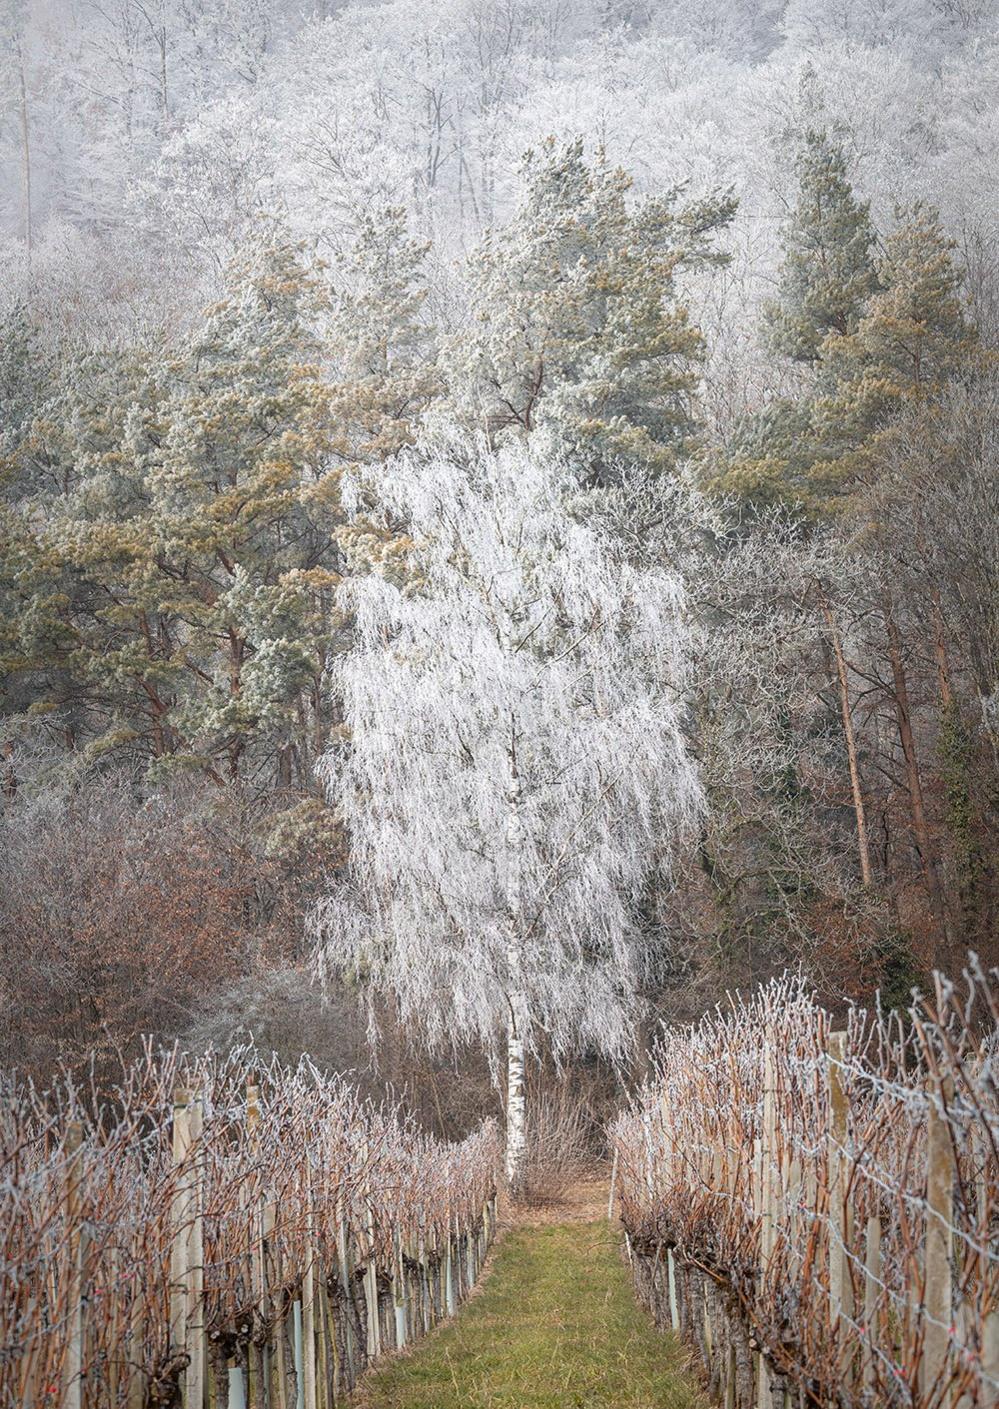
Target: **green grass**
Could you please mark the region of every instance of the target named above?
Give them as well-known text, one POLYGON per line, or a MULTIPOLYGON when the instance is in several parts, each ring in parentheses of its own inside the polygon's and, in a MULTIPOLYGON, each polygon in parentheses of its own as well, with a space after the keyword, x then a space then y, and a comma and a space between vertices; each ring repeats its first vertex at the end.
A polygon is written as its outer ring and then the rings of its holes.
POLYGON ((675 1338, 660 1334, 637 1304, 613 1234, 605 1223, 516 1228, 500 1244, 485 1284, 454 1320, 409 1351, 391 1359, 368 1376, 362 1401, 366 1409, 532 1409, 704 1409, 708 1403, 684 1368, 684 1352, 675 1338))

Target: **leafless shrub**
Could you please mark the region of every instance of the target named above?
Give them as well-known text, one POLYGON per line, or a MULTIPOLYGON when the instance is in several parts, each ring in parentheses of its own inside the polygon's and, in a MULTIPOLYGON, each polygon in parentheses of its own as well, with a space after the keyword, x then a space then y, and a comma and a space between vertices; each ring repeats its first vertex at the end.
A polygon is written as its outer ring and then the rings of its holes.
POLYGON ((269 814, 236 792, 221 797, 182 787, 143 793, 128 772, 74 777, 68 784, 15 789, 0 804, 0 996, 7 1018, 0 1040, 0 1060, 47 1081, 61 1064, 115 1063, 117 1053, 134 1054, 143 1033, 168 1039, 185 1033, 210 995, 233 989, 246 974, 293 956, 301 934, 301 894, 308 880, 300 871, 294 875, 266 851, 269 814))
POLYGON ((518 1188, 518 1200, 533 1206, 557 1204, 563 1201, 570 1186, 582 1175, 590 1161, 590 1122, 584 1101, 572 1093, 564 1081, 555 1086, 539 1093, 529 1107, 527 1127, 527 1147, 523 1176, 518 1188))

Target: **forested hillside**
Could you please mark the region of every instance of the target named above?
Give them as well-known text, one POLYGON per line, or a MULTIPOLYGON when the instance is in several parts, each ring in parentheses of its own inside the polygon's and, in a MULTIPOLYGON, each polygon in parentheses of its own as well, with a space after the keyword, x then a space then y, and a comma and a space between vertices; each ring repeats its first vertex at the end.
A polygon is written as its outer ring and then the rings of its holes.
POLYGON ((899 1005, 935 966, 958 973, 969 949, 998 960, 999 678, 999 11, 992 0, 661 0, 398 0, 354 5, 281 0, 1 0, 0 111, 0 945, 1 1059, 39 1071, 136 1046, 141 1034, 226 1043, 241 1025, 284 1056, 366 1069, 372 1017, 383 1076, 418 1093, 421 1114, 450 1134, 487 1105, 494 1048, 632 1062, 653 1016, 698 1014, 727 991, 797 966, 830 1004, 874 994, 899 1005))

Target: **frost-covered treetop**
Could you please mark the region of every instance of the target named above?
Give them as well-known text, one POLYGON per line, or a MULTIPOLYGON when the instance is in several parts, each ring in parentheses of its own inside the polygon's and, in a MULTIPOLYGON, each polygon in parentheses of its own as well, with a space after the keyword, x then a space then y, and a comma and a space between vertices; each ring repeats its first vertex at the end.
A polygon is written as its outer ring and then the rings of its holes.
POLYGON ((497 1035, 513 1003, 524 1005, 528 1043, 543 1029, 560 1052, 580 1043, 620 1053, 642 956, 634 912, 652 869, 665 869, 700 811, 701 793, 680 725, 690 632, 681 582, 675 573, 625 554, 578 493, 571 470, 522 445, 462 455, 453 448, 400 459, 378 483, 383 512, 407 523, 414 543, 406 586, 372 575, 345 584, 341 605, 355 617, 356 644, 334 667, 350 738, 325 758, 326 779, 353 837, 350 886, 326 900, 317 917, 322 962, 357 972, 397 995, 403 1018, 418 1020, 436 1043, 497 1035))

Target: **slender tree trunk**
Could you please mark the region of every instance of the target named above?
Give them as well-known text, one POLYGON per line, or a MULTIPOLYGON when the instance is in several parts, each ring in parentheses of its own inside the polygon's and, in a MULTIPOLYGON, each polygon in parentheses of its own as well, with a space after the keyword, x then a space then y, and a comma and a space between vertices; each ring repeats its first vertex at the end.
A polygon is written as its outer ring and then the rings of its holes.
POLYGON ((934 651, 941 702, 944 713, 949 711, 953 703, 953 694, 949 659, 947 649, 942 603, 939 588, 934 585, 931 592, 934 628, 934 651))
POLYGON ((931 589, 934 655, 941 706, 942 734, 941 742, 942 758, 946 772, 947 822, 957 874, 961 921, 961 948, 968 945, 980 921, 979 869, 982 862, 982 855, 974 834, 972 803, 971 759, 966 747, 964 726, 960 709, 954 696, 942 599, 939 587, 934 583, 931 589))
MULTIPOLYGON (((953 702, 950 667, 946 643, 946 633, 941 593, 936 581, 931 579, 930 594, 933 629, 933 648, 942 707, 944 715, 948 712, 953 702)), ((916 538, 916 547, 924 562, 930 565, 930 556, 927 549, 921 512, 917 517, 916 538)))
POLYGON ((523 886, 522 869, 523 850, 522 787, 518 764, 516 720, 511 719, 508 756, 507 887, 509 938, 507 950, 507 1120, 506 1171, 510 1189, 515 1191, 521 1182, 526 1146, 525 1049, 526 1004, 524 990, 522 944, 523 886))
MULTIPOLYGON (((526 1140, 525 1060, 523 1025, 524 1002, 521 992, 510 995, 507 1037, 507 1118, 506 1173, 511 1190, 516 1190, 522 1179, 526 1140)), ((511 959, 515 964, 520 958, 511 954, 511 959)))
POLYGON ((853 803, 855 813, 862 882, 865 889, 872 886, 872 874, 865 808, 860 779, 855 733, 850 703, 848 675, 838 627, 835 620, 827 593, 823 586, 820 599, 824 616, 830 631, 838 675, 842 723, 846 742, 853 803))
MULTIPOLYGON (((898 732, 903 753, 913 829, 928 896, 938 924, 938 939, 941 934, 949 941, 949 925, 927 821, 920 772, 911 721, 911 707, 904 667, 902 644, 890 596, 886 599, 885 612, 889 653, 894 689, 894 699, 898 732)), ((935 945, 934 962, 938 962, 939 954, 935 945)))
POLYGON ((30 255, 32 247, 33 232, 32 227, 32 205, 30 139, 29 115, 23 51, 19 51, 20 124, 21 128, 24 207, 23 229, 26 246, 30 255))
POLYGON ((160 82, 163 129, 165 134, 169 119, 168 84, 167 53, 167 35, 165 26, 159 31, 158 40, 160 52, 160 82))

